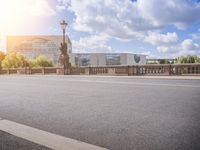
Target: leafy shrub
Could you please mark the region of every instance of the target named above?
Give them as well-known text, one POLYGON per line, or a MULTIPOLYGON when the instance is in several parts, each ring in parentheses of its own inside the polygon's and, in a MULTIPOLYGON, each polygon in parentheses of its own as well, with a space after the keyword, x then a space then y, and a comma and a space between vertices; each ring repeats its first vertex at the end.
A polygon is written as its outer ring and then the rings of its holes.
POLYGON ((8 54, 7 54, 3 60, 2 63, 2 67, 5 68, 18 68, 25 67, 27 65, 27 61, 23 55, 19 53, 13 52, 8 54))
POLYGON ((30 59, 28 62, 30 67, 53 67, 54 66, 53 61, 47 58, 46 56, 41 55, 39 56, 35 59, 30 59))

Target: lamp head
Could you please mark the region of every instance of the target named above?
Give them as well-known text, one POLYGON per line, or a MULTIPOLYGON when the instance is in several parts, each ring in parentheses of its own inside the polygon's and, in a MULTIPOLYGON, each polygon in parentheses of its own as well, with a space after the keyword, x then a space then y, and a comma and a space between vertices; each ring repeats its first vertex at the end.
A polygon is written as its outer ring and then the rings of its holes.
POLYGON ((60 24, 62 29, 65 30, 67 26, 67 21, 66 23, 64 19, 60 24))

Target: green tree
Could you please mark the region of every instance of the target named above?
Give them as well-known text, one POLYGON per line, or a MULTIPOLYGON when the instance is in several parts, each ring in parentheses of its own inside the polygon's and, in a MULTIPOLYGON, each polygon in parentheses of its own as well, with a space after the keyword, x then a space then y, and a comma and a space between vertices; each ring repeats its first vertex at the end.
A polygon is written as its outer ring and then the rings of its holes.
POLYGON ((200 63, 200 58, 195 55, 194 57, 195 61, 195 63, 200 63))
POLYGON ((29 58, 28 63, 31 68, 39 67, 37 63, 36 59, 30 59, 29 58))
POLYGON ((16 68, 25 67, 27 65, 27 61, 23 55, 19 53, 13 52, 8 54, 7 54, 3 60, 2 63, 2 67, 5 68, 16 68))
POLYGON ((53 61, 47 58, 46 56, 41 55, 39 56, 35 59, 30 59, 28 62, 30 67, 53 67, 54 66, 53 61))
POLYGON ((195 63, 195 56, 188 55, 187 58, 187 63, 195 63))
POLYGON ((199 58, 195 60, 195 63, 200 63, 200 58, 199 58))
POLYGON ((6 54, 4 52, 0 51, 0 62, 3 61, 4 57, 5 59, 6 54))
POLYGON ((188 63, 200 63, 200 58, 198 56, 194 55, 189 55, 185 56, 182 56, 177 58, 177 63, 181 64, 188 63))
POLYGON ((4 52, 0 51, 0 68, 3 66, 1 66, 3 59, 4 61, 5 56, 6 56, 4 52))
POLYGON ((53 67, 53 62, 45 56, 41 55, 37 57, 36 60, 38 66, 41 67, 53 67))

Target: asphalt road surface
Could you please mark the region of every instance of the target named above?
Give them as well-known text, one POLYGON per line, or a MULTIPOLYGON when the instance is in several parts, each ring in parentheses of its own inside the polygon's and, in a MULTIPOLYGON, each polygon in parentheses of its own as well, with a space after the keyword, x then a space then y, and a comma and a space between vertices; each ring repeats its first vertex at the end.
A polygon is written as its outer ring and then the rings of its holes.
POLYGON ((126 77, 97 77, 91 76, 87 77, 75 76, 0 76, 0 118, 10 120, 49 132, 75 139, 92 144, 115 150, 200 150, 200 80, 179 80, 157 79, 137 79, 126 77))

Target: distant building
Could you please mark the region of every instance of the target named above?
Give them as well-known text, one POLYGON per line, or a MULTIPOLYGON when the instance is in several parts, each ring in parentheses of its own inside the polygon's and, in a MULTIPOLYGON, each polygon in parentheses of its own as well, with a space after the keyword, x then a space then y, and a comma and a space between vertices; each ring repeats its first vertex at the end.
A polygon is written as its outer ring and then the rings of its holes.
MULTIPOLYGON (((14 51, 22 53, 27 59, 31 59, 35 58, 40 55, 43 55, 51 59, 56 64, 58 64, 59 60, 60 52, 59 48, 62 41, 62 36, 58 35, 31 35, 29 36, 8 36, 7 39, 7 51, 10 52, 14 51)), ((127 53, 72 53, 72 44, 69 38, 67 36, 66 38, 66 42, 68 46, 69 52, 70 61, 73 66, 98 66, 105 65, 133 65, 146 64, 146 55, 127 53)))
POLYGON ((169 59, 163 58, 165 59, 161 59, 157 58, 159 59, 155 59, 151 58, 153 59, 147 59, 147 64, 174 64, 176 61, 176 59, 169 59))
POLYGON ((125 53, 72 53, 71 56, 71 61, 72 65, 77 66, 95 66, 112 65, 139 65, 146 64, 146 55, 139 54, 125 53))
MULTIPOLYGON (((59 59, 60 52, 59 48, 62 41, 62 36, 58 35, 35 35, 32 35, 28 36, 8 36, 7 39, 7 51, 10 52, 14 51, 22 53, 27 59, 30 59, 35 58, 40 55, 43 55, 51 59, 54 63, 58 63, 59 59)), ((72 45, 70 40, 67 36, 66 41, 68 45, 69 53, 73 52, 72 51, 72 45)))

